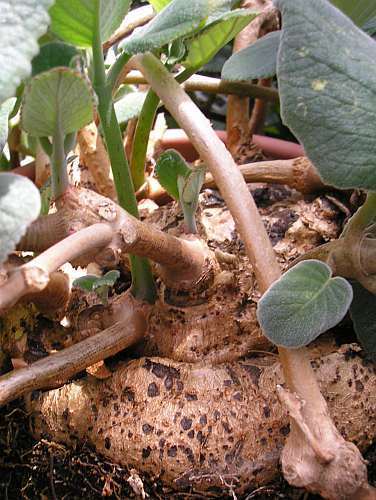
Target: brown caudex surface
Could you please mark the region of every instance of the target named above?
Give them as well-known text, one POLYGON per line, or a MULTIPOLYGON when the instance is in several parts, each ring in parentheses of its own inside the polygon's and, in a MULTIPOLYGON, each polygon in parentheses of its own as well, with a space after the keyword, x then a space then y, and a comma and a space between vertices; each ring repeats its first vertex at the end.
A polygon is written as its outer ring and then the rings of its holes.
MULTIPOLYGON (((218 365, 177 363, 166 359, 146 357, 128 362, 119 368, 110 379, 101 382, 86 380, 77 381, 59 389, 35 396, 28 408, 34 412, 33 427, 37 435, 48 435, 51 439, 74 444, 77 440, 86 441, 111 460, 136 468, 139 473, 147 473, 174 488, 192 487, 198 491, 225 492, 227 483, 237 493, 272 480, 278 473, 278 460, 286 437, 289 433, 289 420, 277 397, 276 385, 284 382, 279 362, 269 365, 273 358, 269 357, 218 365)), ((374 388, 375 384, 375 367, 366 363, 351 346, 343 346, 340 351, 312 360, 313 367, 335 423, 345 438, 355 442, 362 449, 366 448, 374 437, 376 429, 374 388)), ((345 484, 352 471, 350 463, 339 481, 345 484)))

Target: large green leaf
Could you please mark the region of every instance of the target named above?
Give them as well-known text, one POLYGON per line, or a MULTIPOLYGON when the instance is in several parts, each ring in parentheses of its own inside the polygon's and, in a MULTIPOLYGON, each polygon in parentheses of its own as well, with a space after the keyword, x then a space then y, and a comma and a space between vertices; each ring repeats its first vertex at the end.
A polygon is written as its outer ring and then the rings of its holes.
POLYGON ((376 296, 364 288, 357 282, 353 282, 354 297, 350 309, 350 313, 353 323, 355 331, 360 342, 364 349, 370 356, 376 360, 376 296))
POLYGON ((320 261, 308 260, 299 263, 287 272, 267 290, 258 303, 257 317, 265 335, 275 344, 290 348, 295 348, 307 345, 322 333, 336 325, 345 315, 350 305, 353 295, 351 285, 341 277, 332 278, 330 267, 320 261))
POLYGON ((30 61, 38 52, 39 48, 37 40, 47 29, 49 22, 48 10, 54 0, 0 0, 1 23, 0 24, 0 37, 1 41, 0 50, 1 71, 0 74, 0 104, 9 97, 13 96, 22 79, 30 75, 31 69, 30 61))
POLYGON ((72 60, 78 53, 78 50, 72 45, 60 42, 51 42, 42 46, 39 53, 32 61, 32 77, 40 73, 56 67, 65 66, 69 67, 72 60))
POLYGON ((145 26, 138 29, 120 45, 123 50, 131 54, 157 50, 167 44, 177 39, 191 34, 204 24, 211 12, 208 0, 174 0, 145 26))
POLYGON ((38 217, 40 210, 40 198, 39 191, 31 181, 25 177, 9 173, 0 173, 0 264, 5 260, 11 251, 13 251, 16 245, 24 234, 29 224, 38 217))
POLYGON ((100 30, 102 41, 107 40, 114 31, 118 28, 129 8, 130 0, 56 0, 54 5, 50 10, 51 22, 51 30, 64 41, 68 42, 80 47, 91 47, 96 28, 95 23, 97 9, 100 8, 100 30))
POLYGON ((264 36, 248 47, 232 55, 225 63, 222 70, 222 78, 226 80, 241 81, 272 77, 276 74, 276 67, 277 57, 280 41, 280 31, 275 31, 264 36))
POLYGON ((8 138, 9 123, 9 117, 14 107, 17 100, 16 98, 10 98, 0 105, 0 154, 2 153, 8 138))
POLYGON ((331 3, 341 10, 349 17, 359 26, 361 26, 371 19, 372 17, 376 16, 376 4, 375 0, 331 0, 331 3))
POLYGON ((283 25, 280 48, 278 56, 277 69, 281 102, 281 111, 283 119, 303 145, 307 155, 314 164, 325 182, 341 188, 362 188, 376 190, 376 43, 353 24, 351 20, 325 0, 310 2, 303 0, 276 0, 276 4, 282 11, 283 25))
POLYGON ((219 50, 235 37, 257 14, 250 9, 238 9, 224 13, 218 17, 216 21, 210 24, 192 38, 188 45, 188 53, 186 58, 183 63, 184 67, 197 69, 201 67, 211 60, 219 50))
POLYGON ((26 89, 22 106, 21 123, 24 130, 35 137, 47 137, 55 134, 57 125, 59 125, 59 130, 65 135, 76 131, 88 123, 93 119, 93 105, 91 92, 84 78, 72 70, 65 68, 56 68, 46 72, 42 73, 33 78, 26 89))

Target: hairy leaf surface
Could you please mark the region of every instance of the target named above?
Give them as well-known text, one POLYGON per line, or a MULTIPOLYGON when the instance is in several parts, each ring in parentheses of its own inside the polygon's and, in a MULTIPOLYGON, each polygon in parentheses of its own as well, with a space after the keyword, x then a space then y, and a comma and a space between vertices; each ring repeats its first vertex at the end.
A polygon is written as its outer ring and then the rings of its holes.
POLYGON ((18 86, 22 80, 30 75, 31 71, 31 59, 39 52, 39 47, 37 42, 39 37, 44 34, 48 27, 49 21, 48 10, 54 0, 0 0, 1 23, 0 24, 0 36, 1 40, 0 51, 1 70, 0 75, 0 104, 9 97, 13 96, 18 86))
POLYGON ((50 9, 51 21, 51 30, 63 40, 79 47, 91 47, 96 28, 95 21, 97 8, 100 7, 100 34, 103 41, 107 40, 111 35, 120 25, 130 6, 130 0, 56 0, 54 6, 50 9))
POLYGON ((139 116, 141 112, 146 96, 146 92, 130 92, 114 103, 114 106, 117 119, 119 123, 124 123, 130 120, 139 116))
POLYGON ((324 0, 309 2, 302 0, 277 0, 276 4, 281 8, 283 19, 283 27, 277 65, 282 117, 303 145, 307 155, 314 164, 325 182, 341 188, 355 188, 376 189, 376 76, 376 43, 356 26, 340 11, 324 0))
POLYGON ((158 159, 156 167, 156 173, 160 183, 175 200, 179 200, 179 193, 178 180, 179 176, 185 178, 189 176, 191 170, 187 165, 183 157, 175 150, 168 150, 162 153, 158 159))
POLYGON ((361 26, 371 19, 372 17, 376 16, 376 2, 373 0, 331 0, 331 3, 341 10, 355 22, 359 26, 361 26))
POLYGON ((248 47, 240 51, 233 54, 225 63, 222 70, 222 78, 226 80, 241 81, 272 77, 276 74, 277 55, 280 42, 280 31, 275 31, 264 36, 248 47))
POLYGON ((267 290, 258 303, 257 316, 261 327, 267 338, 277 345, 291 348, 295 348, 307 345, 322 333, 336 325, 345 315, 350 305, 353 295, 351 285, 341 277, 331 277, 331 270, 328 265, 316 260, 308 260, 299 263, 287 272, 267 290))
POLYGON ((24 234, 29 224, 35 220, 39 214, 41 206, 39 191, 31 181, 25 177, 9 173, 0 173, 0 265, 4 262, 9 254, 13 250, 24 234))
POLYGON ((90 122, 93 118, 93 107, 92 96, 88 85, 82 76, 75 72, 66 68, 56 68, 46 72, 42 73, 33 78, 26 89, 22 106, 21 125, 25 131, 37 137, 46 137, 55 135, 57 125, 64 135, 74 132, 90 122))
POLYGON ((9 117, 14 107, 17 100, 16 98, 9 98, 0 105, 0 154, 2 153, 8 138, 9 126, 9 117))

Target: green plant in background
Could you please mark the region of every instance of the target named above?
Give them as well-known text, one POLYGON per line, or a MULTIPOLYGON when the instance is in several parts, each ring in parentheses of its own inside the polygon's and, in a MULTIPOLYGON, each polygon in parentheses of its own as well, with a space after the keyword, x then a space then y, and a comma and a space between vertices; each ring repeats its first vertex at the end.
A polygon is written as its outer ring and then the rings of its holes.
POLYGON ((120 272, 115 270, 108 272, 102 276, 88 275, 80 277, 74 280, 72 284, 75 287, 77 287, 86 292, 94 292, 105 306, 108 304, 108 296, 110 288, 114 286, 115 282, 117 281, 120 276, 120 272))
MULTIPOLYGON (((366 201, 349 221, 340 239, 327 246, 324 254, 318 247, 309 255, 325 261, 309 260, 297 264, 272 285, 259 302, 258 317, 266 335, 277 345, 296 347, 306 345, 323 332, 340 321, 349 309, 354 293, 354 298, 350 308, 355 330, 365 349, 372 355, 376 355, 376 324, 373 317, 376 306, 376 240, 375 236, 376 202, 376 151, 374 114, 376 109, 376 75, 374 67, 376 56, 376 43, 341 12, 324 0, 309 4, 303 0, 278 0, 277 5, 282 11, 283 23, 277 61, 277 72, 283 120, 296 135, 325 182, 339 188, 362 188, 368 192, 366 201), (331 278, 331 267, 336 274, 358 281, 352 286, 341 277, 331 278), (357 54, 356 58, 349 58, 350 53, 357 54), (325 37, 320 36, 322 31, 326 33, 325 37)), ((376 7, 372 6, 367 13, 374 15, 376 7)), ((363 24, 367 17, 363 15, 357 20, 363 24)), ((350 5, 349 2, 335 2, 339 5, 350 5)))
POLYGON ((176 150, 168 150, 159 157, 156 167, 156 173, 161 184, 166 190, 175 200, 179 201, 183 211, 185 224, 188 233, 197 234, 197 229, 195 216, 198 206, 199 194, 205 178, 205 168, 201 167, 193 168, 189 167, 182 156, 176 150))

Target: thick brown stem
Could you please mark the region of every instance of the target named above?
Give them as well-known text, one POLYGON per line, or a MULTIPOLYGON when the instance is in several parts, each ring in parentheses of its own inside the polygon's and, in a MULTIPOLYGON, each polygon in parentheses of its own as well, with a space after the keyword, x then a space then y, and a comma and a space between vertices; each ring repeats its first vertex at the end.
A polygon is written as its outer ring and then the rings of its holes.
MULTIPOLYGON (((187 133, 195 147, 210 170, 234 218, 238 230, 244 242, 247 254, 254 268, 260 292, 264 293, 272 283, 280 277, 280 270, 269 239, 256 206, 244 180, 231 156, 210 126, 209 122, 175 80, 155 57, 149 54, 136 56, 136 63, 174 118, 187 133)), ((351 497, 355 499, 358 489, 365 487, 367 477, 365 464, 357 448, 343 439, 335 428, 329 416, 325 401, 322 397, 305 349, 292 350, 280 349, 281 361, 288 385, 304 403, 301 410, 301 414, 312 435, 316 437, 324 457, 330 449, 335 459, 328 464, 322 463, 321 456, 317 456, 317 449, 313 449, 308 438, 304 435, 298 426, 294 425, 285 447, 283 465, 286 474, 294 484, 298 484, 332 499, 351 497), (341 476, 346 476, 346 480, 341 483, 341 476)))
POLYGON ((6 281, 0 288, 0 313, 13 305, 22 297, 27 294, 39 292, 47 286, 49 281, 49 274, 54 271, 67 262, 73 260, 81 255, 94 249, 97 250, 104 247, 110 243, 113 236, 113 232, 110 226, 103 224, 96 224, 71 235, 47 250, 29 262, 10 272, 6 281))
MULTIPOLYGON (((212 94, 225 94, 254 97, 277 103, 279 102, 279 95, 277 90, 263 87, 247 82, 236 82, 224 81, 216 78, 199 75, 194 75, 181 85, 188 92, 200 91, 212 94)), ((139 72, 130 71, 122 83, 133 84, 143 84, 147 83, 145 77, 139 72)))
POLYGON ((62 385, 73 376, 88 367, 134 344, 142 339, 146 330, 146 324, 145 315, 139 306, 134 306, 126 309, 123 313, 122 321, 117 323, 101 332, 59 352, 42 359, 25 368, 13 371, 0 378, 0 406, 34 390, 52 388, 62 385))

